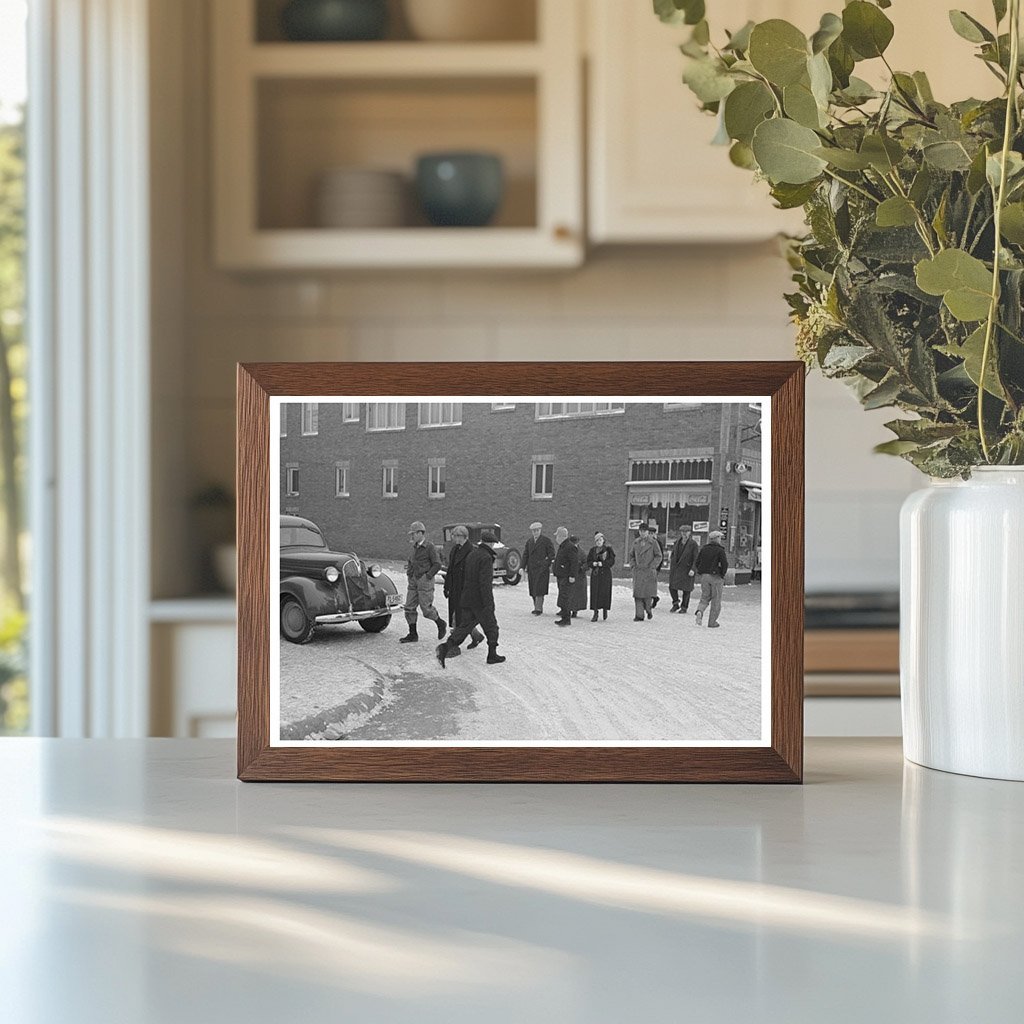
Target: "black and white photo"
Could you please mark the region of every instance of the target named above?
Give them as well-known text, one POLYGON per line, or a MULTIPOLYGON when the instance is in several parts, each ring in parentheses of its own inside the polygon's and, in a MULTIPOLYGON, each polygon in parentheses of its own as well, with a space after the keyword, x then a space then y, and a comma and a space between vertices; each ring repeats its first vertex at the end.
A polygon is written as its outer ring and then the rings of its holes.
POLYGON ((762 572, 763 552, 770 551, 770 403, 765 397, 517 398, 358 397, 272 398, 271 501, 271 745, 611 745, 764 746, 770 741, 770 573, 762 572))

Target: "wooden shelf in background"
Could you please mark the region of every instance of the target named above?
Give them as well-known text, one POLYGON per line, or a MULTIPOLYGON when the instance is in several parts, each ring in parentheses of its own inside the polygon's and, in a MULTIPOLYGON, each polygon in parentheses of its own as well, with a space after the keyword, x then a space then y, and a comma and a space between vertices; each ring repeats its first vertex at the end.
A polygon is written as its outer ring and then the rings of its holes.
POLYGON ((805 673, 870 673, 897 674, 899 670, 899 635, 896 629, 836 629, 832 630, 806 630, 805 635, 805 648, 804 659, 805 673))

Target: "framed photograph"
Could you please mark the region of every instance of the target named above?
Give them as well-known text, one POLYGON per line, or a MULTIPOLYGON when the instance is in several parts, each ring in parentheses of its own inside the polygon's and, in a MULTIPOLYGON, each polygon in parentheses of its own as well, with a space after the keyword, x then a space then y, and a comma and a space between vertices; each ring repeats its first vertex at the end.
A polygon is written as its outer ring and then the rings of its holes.
POLYGON ((240 780, 800 782, 802 775, 803 519, 803 365, 797 362, 607 363, 379 363, 251 364, 238 367, 238 772, 240 780))

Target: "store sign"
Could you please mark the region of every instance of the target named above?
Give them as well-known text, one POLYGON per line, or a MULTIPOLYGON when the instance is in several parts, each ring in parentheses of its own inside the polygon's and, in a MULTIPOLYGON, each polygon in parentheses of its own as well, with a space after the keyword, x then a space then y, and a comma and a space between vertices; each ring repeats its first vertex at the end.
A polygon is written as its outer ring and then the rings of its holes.
POLYGON ((692 525, 692 531, 696 533, 705 533, 709 531, 710 522, 704 521, 699 522, 694 522, 692 525))
POLYGON ((642 506, 650 504, 650 494, 632 494, 630 500, 632 504, 642 506))
POLYGON ((630 519, 628 522, 628 530, 638 530, 643 520, 637 519, 630 519))

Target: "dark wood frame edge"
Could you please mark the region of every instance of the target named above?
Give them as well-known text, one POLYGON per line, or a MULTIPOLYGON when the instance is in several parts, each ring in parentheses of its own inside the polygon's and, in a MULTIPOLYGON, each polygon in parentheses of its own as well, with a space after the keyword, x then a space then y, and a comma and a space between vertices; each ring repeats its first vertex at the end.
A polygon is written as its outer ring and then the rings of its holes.
POLYGON ((688 782, 735 783, 800 783, 803 770, 803 630, 804 366, 795 362, 630 363, 360 363, 238 364, 237 371, 238 700, 237 770, 241 781, 688 782), (269 746, 269 396, 297 395, 447 394, 456 369, 468 394, 493 392, 493 382, 530 379, 530 388, 515 387, 517 393, 565 393, 566 368, 571 366, 572 392, 591 394, 770 394, 772 413, 772 645, 772 745, 768 747, 482 747, 294 748, 269 746), (664 385, 666 375, 686 365, 686 384, 664 385))

